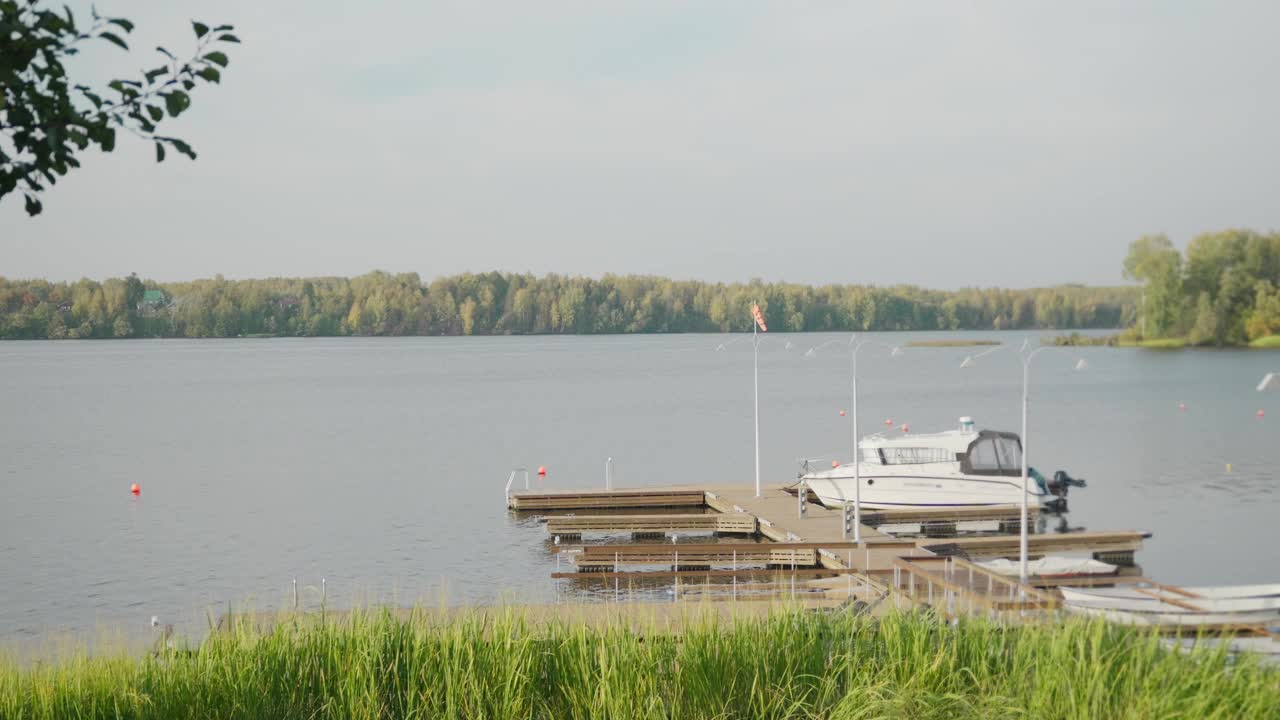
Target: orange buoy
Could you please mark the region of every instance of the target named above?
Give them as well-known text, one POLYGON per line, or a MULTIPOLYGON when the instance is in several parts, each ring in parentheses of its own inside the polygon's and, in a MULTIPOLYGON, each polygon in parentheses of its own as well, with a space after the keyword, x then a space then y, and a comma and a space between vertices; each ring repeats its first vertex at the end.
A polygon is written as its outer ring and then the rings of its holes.
POLYGON ((832 468, 837 468, 840 466, 839 465, 838 461, 832 459, 831 464, 832 468))
POLYGON ((132 483, 130 490, 131 494, 136 495, 134 496, 140 495, 140 485, 137 483, 132 483))
POLYGON ((538 476, 546 476, 547 472, 546 467, 544 466, 539 466, 537 472, 538 476))
POLYGON ((1187 407, 1185 403, 1179 403, 1178 408, 1180 411, 1184 411, 1188 408, 1187 407))
POLYGON ((846 416, 846 411, 842 409, 839 412, 839 416, 843 417, 846 416))
POLYGON ((909 433, 909 425, 905 423, 901 426, 901 428, 902 432, 907 433, 909 433))
POLYGON ((1263 409, 1259 409, 1255 415, 1259 418, 1264 418, 1265 416, 1265 412, 1263 409))
POLYGON ((891 426, 894 424, 892 419, 886 419, 883 423, 887 426, 891 426))

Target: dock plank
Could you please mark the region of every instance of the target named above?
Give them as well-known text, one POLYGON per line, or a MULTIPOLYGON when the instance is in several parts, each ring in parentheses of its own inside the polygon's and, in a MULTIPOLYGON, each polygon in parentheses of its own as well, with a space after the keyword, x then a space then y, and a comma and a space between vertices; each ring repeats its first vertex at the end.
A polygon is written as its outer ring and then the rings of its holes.
POLYGON ((655 533, 682 531, 687 532, 706 532, 754 534, 757 528, 756 517, 748 513, 715 513, 700 515, 576 515, 547 517, 546 524, 548 533, 555 535, 579 535, 590 532, 632 532, 655 533))

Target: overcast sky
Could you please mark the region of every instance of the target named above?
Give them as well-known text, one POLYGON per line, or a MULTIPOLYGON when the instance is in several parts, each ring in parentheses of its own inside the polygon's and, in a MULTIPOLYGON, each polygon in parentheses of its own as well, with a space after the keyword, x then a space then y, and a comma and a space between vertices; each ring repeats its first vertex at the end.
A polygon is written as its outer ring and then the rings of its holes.
POLYGON ((175 155, 157 167, 151 146, 124 137, 112 155, 94 155, 44 197, 45 215, 27 220, 19 197, 0 201, 0 276, 69 279, 134 273, 159 280, 416 271, 427 278, 469 270, 575 274, 648 273, 698 279, 1021 287, 1064 282, 1117 283, 1127 242, 1145 232, 1166 232, 1180 245, 1199 232, 1234 226, 1280 228, 1280 2, 1028 2, 834 3, 648 0, 637 2, 228 1, 216 3, 98 0, 99 11, 136 20, 132 57, 107 46, 83 56, 76 71, 98 78, 153 66, 150 47, 188 45, 190 17, 235 24, 242 39, 221 86, 199 89, 189 112, 165 130, 195 144, 197 163, 175 155))

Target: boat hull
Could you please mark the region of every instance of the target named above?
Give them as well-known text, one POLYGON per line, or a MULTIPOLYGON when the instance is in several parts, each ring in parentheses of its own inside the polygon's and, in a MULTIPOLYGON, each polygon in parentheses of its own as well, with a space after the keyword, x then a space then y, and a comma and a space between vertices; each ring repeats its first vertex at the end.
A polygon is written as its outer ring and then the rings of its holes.
POLYGON ((1128 610, 1166 610, 1182 606, 1189 610, 1193 607, 1205 612, 1226 613, 1243 612, 1271 612, 1280 617, 1280 596, 1230 597, 1202 597, 1196 598, 1153 590, 1154 595, 1142 593, 1135 589, 1124 588, 1108 589, 1096 589, 1060 588, 1066 602, 1087 605, 1108 605, 1128 610))
MULTIPOLYGON (((936 476, 881 474, 866 473, 860 479, 859 502, 864 509, 882 509, 1000 505, 1019 504, 1023 501, 1022 481, 1020 477, 973 478, 962 476, 936 476)), ((825 507, 839 507, 855 498, 855 482, 853 477, 805 476, 804 481, 825 507)), ((1030 504, 1039 505, 1054 497, 1035 492, 1032 484, 1033 492, 1025 493, 1030 504)))
POLYGON ((1154 610, 1146 611, 1123 609, 1106 604, 1068 602, 1063 606, 1069 611, 1103 618, 1113 623, 1142 626, 1186 626, 1253 625, 1263 624, 1270 625, 1280 618, 1280 610, 1262 610, 1238 612, 1180 612, 1171 607, 1166 611, 1154 610))

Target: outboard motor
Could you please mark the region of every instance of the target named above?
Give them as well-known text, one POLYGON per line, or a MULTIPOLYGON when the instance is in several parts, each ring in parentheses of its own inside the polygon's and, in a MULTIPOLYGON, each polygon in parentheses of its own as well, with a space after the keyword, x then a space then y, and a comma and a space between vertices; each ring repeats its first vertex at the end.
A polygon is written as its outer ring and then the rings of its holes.
POLYGON ((1068 493, 1070 487, 1086 487, 1087 483, 1085 479, 1077 479, 1072 477, 1062 469, 1055 472, 1052 481, 1047 484, 1047 491, 1060 497, 1065 497, 1068 493))

